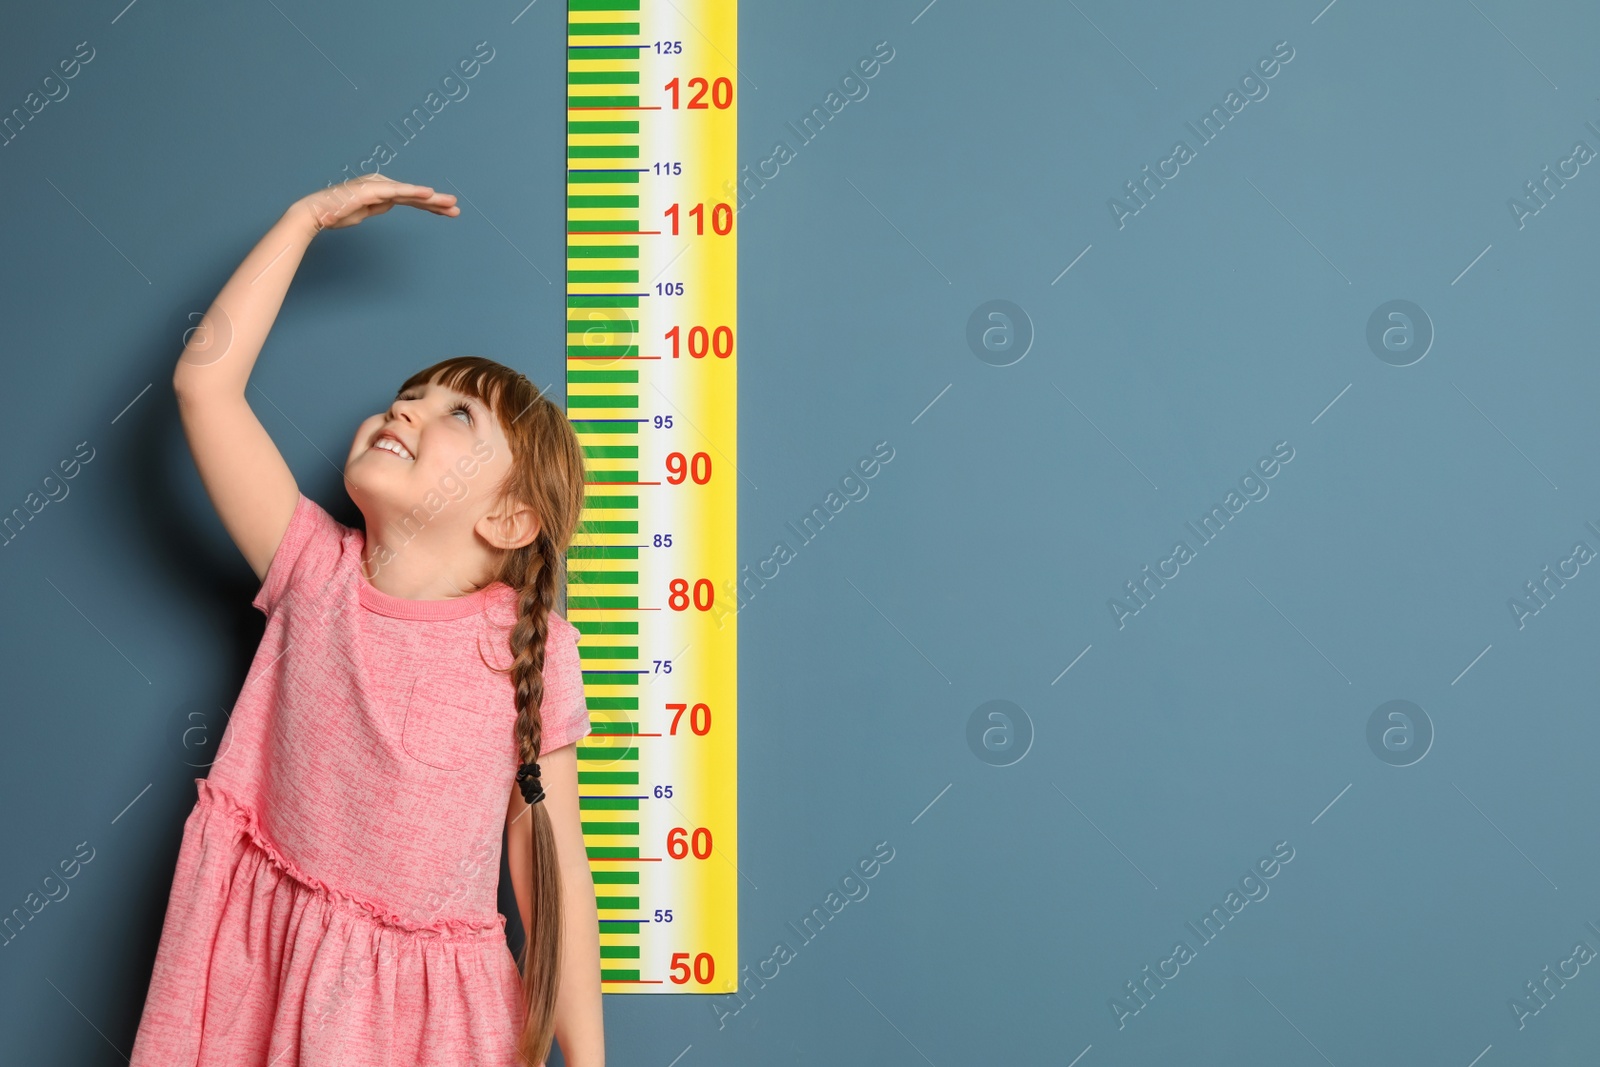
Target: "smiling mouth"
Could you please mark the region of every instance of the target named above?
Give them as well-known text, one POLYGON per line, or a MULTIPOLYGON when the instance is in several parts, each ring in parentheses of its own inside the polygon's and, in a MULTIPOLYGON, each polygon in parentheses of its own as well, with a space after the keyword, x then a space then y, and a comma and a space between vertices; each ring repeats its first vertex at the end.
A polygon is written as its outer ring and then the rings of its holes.
POLYGON ((392 437, 384 436, 379 438, 371 445, 369 450, 379 450, 388 452, 408 461, 414 461, 415 457, 407 450, 405 446, 392 437))

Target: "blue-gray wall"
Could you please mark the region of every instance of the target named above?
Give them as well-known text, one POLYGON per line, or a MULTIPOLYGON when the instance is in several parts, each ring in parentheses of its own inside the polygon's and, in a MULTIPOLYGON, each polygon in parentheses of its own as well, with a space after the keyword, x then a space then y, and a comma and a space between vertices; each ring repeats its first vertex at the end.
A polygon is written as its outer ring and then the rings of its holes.
MULTIPOLYGON (((755 171, 783 139, 791 152, 740 210, 741 558, 754 564, 786 539, 797 552, 741 610, 741 950, 753 971, 782 940, 794 951, 744 1004, 701 997, 607 997, 612 1062, 702 1064, 1236 1064, 1592 1064, 1600 1037, 1600 863, 1595 859, 1598 567, 1593 252, 1600 202, 1599 18, 1576 3, 1267 4, 831 3, 742 10, 740 159, 755 171), (788 530, 882 441, 894 455, 809 545, 788 530), (881 841, 894 856, 810 943, 791 930, 881 841), (792 130, 881 41, 894 56, 810 142, 792 130), (1124 187, 1189 145, 1141 205, 1124 187), (1188 528, 1217 504, 1231 517, 1209 544, 1188 528), (1188 928, 1218 904, 1230 918, 1209 944, 1188 928), (1216 105, 1231 117, 1209 144, 1189 129, 1216 105), (1240 82, 1283 41, 1271 78, 1240 82)), ((342 176, 480 40, 496 58, 384 171, 460 195, 460 220, 402 211, 314 244, 258 366, 250 396, 308 493, 354 522, 335 469, 354 427, 413 369, 453 352, 490 354, 561 388, 563 6, 167 4, 10 10, 0 21, 0 110, 10 111, 86 39, 95 56, 1 153, 7 416, 0 420, 0 512, 21 505, 83 441, 94 456, 0 553, 5 691, 0 912, 19 906, 81 841, 95 850, 69 890, 0 950, 0 1033, 16 1062, 117 1063, 131 1047, 199 756, 184 744, 220 727, 260 632, 251 576, 200 491, 167 383, 184 331, 288 202, 342 176)))

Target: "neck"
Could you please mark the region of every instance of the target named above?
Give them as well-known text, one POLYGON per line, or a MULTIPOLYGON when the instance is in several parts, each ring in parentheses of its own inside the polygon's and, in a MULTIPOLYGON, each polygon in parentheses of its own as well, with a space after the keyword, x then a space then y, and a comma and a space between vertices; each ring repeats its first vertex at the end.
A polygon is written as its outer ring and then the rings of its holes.
POLYGON ((373 587, 391 596, 415 600, 447 600, 469 595, 494 580, 493 561, 475 537, 470 548, 463 549, 457 536, 448 546, 443 543, 452 531, 427 528, 414 532, 382 521, 374 525, 369 521, 362 557, 362 573, 373 587))

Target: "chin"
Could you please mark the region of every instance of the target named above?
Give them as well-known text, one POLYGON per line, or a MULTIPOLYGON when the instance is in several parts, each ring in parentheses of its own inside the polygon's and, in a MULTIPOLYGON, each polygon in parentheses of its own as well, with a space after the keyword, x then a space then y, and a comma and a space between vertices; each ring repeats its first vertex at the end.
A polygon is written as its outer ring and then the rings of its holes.
POLYGON ((421 505, 430 483, 427 472, 388 456, 363 451, 347 462, 344 478, 348 495, 368 517, 375 513, 386 515, 398 512, 408 512, 421 505))
POLYGON ((365 511, 368 503, 383 500, 388 497, 398 495, 392 478, 383 477, 384 473, 375 469, 371 457, 359 453, 347 462, 344 472, 344 482, 348 496, 365 511))

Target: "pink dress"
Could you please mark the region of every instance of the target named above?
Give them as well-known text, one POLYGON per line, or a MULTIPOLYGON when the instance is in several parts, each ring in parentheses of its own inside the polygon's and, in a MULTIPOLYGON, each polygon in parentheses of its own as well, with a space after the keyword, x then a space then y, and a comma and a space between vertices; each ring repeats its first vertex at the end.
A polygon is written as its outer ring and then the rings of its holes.
MULTIPOLYGON (((457 599, 421 601, 393 597, 373 587, 362 572, 363 531, 345 527, 302 494, 254 604, 268 616, 265 632, 207 778, 195 780, 199 798, 188 819, 130 1067, 512 1067, 521 1012, 519 976, 497 905, 502 830, 518 764, 512 682, 488 668, 507 666, 515 592, 499 582, 457 599)), ((589 733, 575 627, 552 613, 544 676, 543 749, 551 752, 589 733)))

